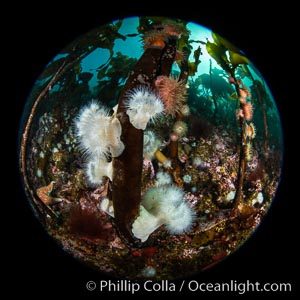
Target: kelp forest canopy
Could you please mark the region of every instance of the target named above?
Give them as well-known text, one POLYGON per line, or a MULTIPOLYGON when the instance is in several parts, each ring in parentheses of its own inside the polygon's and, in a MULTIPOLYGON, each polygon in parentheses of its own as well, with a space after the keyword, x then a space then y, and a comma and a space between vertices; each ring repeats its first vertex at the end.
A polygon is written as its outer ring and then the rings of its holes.
MULTIPOLYGON (((118 21, 104 25, 79 38, 76 42, 62 50, 45 69, 37 81, 30 98, 33 98, 39 94, 62 65, 69 66, 63 77, 56 82, 49 93, 55 101, 59 102, 67 94, 70 101, 74 101, 74 106, 82 104, 83 98, 90 99, 98 99, 102 102, 106 103, 112 108, 117 102, 118 96, 130 72, 142 53, 143 49, 142 35, 151 23, 164 20, 164 18, 156 18, 140 17, 127 33, 118 33, 122 28, 123 20, 118 21), (127 49, 123 55, 121 46, 116 46, 131 39, 140 43, 139 47, 127 49), (133 52, 130 56, 128 52, 133 52)), ((233 86, 228 82, 229 69, 227 65, 229 61, 227 52, 231 53, 229 57, 234 59, 235 72, 238 78, 242 79, 251 91, 255 106, 260 105, 260 101, 264 101, 265 110, 269 110, 269 117, 280 127, 280 121, 277 117, 275 104, 263 78, 254 66, 246 60, 238 61, 239 56, 235 57, 232 50, 241 51, 227 42, 228 49, 222 45, 222 50, 216 49, 214 39, 217 35, 206 30, 204 35, 191 33, 192 39, 181 38, 178 42, 178 53, 172 71, 173 76, 179 76, 180 68, 180 54, 188 53, 189 76, 187 81, 188 89, 188 102, 195 104, 194 113, 201 111, 201 116, 217 124, 222 123, 229 128, 231 123, 235 123, 235 118, 229 113, 234 111, 236 97, 233 86), (211 118, 219 109, 219 114, 215 121, 211 118), (218 58, 217 54, 225 58, 224 62, 218 58), (257 94, 261 94, 260 98, 257 94)), ((273 145, 278 143, 275 132, 280 129, 276 128, 270 132, 273 145)), ((256 124, 263 121, 260 110, 259 113, 254 115, 256 124)), ((186 29, 191 28, 190 24, 186 23, 186 29)))

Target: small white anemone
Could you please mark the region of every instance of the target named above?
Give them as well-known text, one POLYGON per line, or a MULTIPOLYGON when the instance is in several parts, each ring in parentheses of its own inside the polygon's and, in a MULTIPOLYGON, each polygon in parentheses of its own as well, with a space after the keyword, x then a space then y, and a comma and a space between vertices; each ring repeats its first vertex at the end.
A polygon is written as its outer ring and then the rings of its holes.
POLYGON ((157 181, 156 180, 156 185, 162 185, 171 184, 172 182, 172 178, 170 174, 166 172, 164 172, 160 171, 156 173, 156 177, 157 181))
POLYGON ((186 117, 190 115, 190 110, 189 106, 185 104, 184 106, 183 104, 180 110, 182 114, 182 115, 186 117))
POLYGON ((187 184, 191 183, 192 179, 192 176, 188 174, 185 174, 183 177, 183 179, 184 183, 188 183, 187 184))
POLYGON ((194 167, 200 167, 201 166, 203 162, 201 158, 197 156, 195 157, 194 157, 192 162, 194 167))
POLYGON ((182 137, 186 135, 188 130, 188 127, 186 123, 182 121, 176 121, 173 127, 173 130, 176 135, 180 137, 182 137))
POLYGON ((164 106, 161 100, 152 90, 145 86, 142 85, 132 90, 128 94, 128 98, 126 102, 127 109, 126 112, 129 117, 131 123, 135 128, 145 130, 147 125, 149 121, 154 121, 164 110, 164 106))
POLYGON ((154 156, 154 154, 161 144, 161 142, 156 136, 154 132, 150 130, 146 130, 145 132, 144 130, 144 137, 143 154, 144 158, 149 159, 147 160, 152 160, 154 156))
POLYGON ((85 173, 87 177, 87 180, 90 186, 94 186, 101 185, 103 182, 103 177, 105 176, 112 180, 112 173, 113 171, 112 166, 112 162, 108 162, 99 158, 94 157, 94 158, 88 161, 85 168, 85 173))
POLYGON ((114 217, 114 210, 112 201, 107 198, 105 198, 100 202, 99 207, 100 210, 105 212, 112 217, 114 217))
POLYGON ((256 197, 256 199, 255 197, 252 201, 252 204, 253 206, 258 204, 260 205, 262 204, 264 200, 262 192, 259 192, 256 197))
POLYGON ((225 200, 225 202, 228 202, 233 201, 236 193, 236 191, 231 191, 226 195, 225 200))

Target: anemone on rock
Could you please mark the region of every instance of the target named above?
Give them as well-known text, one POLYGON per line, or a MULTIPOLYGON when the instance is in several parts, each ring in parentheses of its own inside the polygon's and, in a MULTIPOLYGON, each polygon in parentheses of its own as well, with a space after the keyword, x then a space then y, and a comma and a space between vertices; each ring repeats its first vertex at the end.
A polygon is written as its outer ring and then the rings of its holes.
MULTIPOLYGON (((184 200, 184 191, 180 188, 172 183, 172 177, 167 173, 158 171, 156 185, 149 188, 143 196, 139 211, 139 215, 132 226, 132 232, 134 236, 144 242, 149 238, 150 234, 163 225, 165 225, 167 231, 171 234, 179 234, 188 231, 191 227, 192 223, 195 219, 195 212, 184 200)), ((99 208, 114 218, 114 212, 112 202, 105 197, 100 203, 99 208)))
POLYGON ((133 224, 132 229, 133 234, 143 242, 147 240, 151 233, 164 224, 167 230, 170 234, 177 234, 185 232, 189 230, 195 218, 195 212, 187 204, 183 199, 184 197, 184 193, 182 189, 173 184, 162 184, 160 185, 154 186, 148 189, 143 196, 142 200, 142 204, 140 208, 140 215, 133 224))

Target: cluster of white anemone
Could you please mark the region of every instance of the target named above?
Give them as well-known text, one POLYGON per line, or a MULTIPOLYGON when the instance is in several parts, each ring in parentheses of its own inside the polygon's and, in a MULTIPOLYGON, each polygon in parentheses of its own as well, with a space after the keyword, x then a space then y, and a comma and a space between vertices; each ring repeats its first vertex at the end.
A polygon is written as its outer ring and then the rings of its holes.
POLYGON ((112 163, 107 161, 107 156, 117 157, 124 151, 124 143, 120 140, 121 130, 121 125, 118 119, 114 117, 110 117, 108 110, 106 107, 95 102, 92 102, 83 108, 78 115, 75 121, 76 133, 80 149, 86 154, 87 158, 85 169, 85 173, 89 184, 93 186, 102 184, 103 178, 105 176, 112 179, 112 163))
MULTIPOLYGON (((85 171, 89 184, 93 186, 102 184, 104 176, 112 180, 113 164, 106 159, 109 157, 117 157, 122 154, 125 147, 120 138, 122 132, 122 128, 120 123, 116 116, 116 111, 112 117, 110 116, 107 108, 95 102, 92 102, 81 110, 75 122, 76 134, 81 149, 86 153, 87 159, 85 171)), ((140 208, 140 213, 132 226, 132 234, 143 242, 147 240, 151 233, 163 225, 172 234, 178 234, 189 230, 195 217, 195 213, 184 200, 184 194, 183 190, 172 183, 172 178, 168 173, 158 172, 156 175, 156 184, 148 189, 142 197, 142 202, 140 208)), ((145 130, 149 122, 155 121, 164 111, 164 106, 159 96, 150 89, 144 86, 139 86, 128 93, 126 101, 126 112, 132 125, 138 129, 145 130)), ((152 130, 144 131, 144 157, 151 160, 161 143, 152 130)), ((111 200, 104 198, 100 204, 100 208, 114 218, 114 212, 111 200)), ((177 133, 180 137, 186 133, 186 127, 180 125, 177 133)))

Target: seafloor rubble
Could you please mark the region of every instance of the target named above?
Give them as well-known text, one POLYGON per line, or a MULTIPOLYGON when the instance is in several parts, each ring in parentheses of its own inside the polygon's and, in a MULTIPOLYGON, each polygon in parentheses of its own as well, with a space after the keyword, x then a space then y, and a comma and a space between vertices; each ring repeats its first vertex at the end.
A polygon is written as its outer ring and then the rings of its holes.
MULTIPOLYGON (((271 149, 267 158, 256 149, 262 149, 262 142, 258 139, 254 142, 251 161, 247 164, 243 193, 243 201, 238 207, 232 208, 232 202, 235 194, 238 164, 237 132, 206 124, 207 133, 201 135, 195 134, 196 130, 189 130, 187 134, 179 140, 178 153, 178 161, 181 171, 182 186, 185 193, 184 200, 196 211, 196 217, 190 230, 182 234, 172 235, 162 226, 154 232, 141 248, 128 247, 119 237, 112 217, 99 209, 101 200, 111 195, 111 185, 108 178, 102 186, 92 187, 87 185, 84 170, 84 156, 78 149, 74 131, 74 119, 78 110, 65 108, 44 113, 39 120, 40 125, 31 140, 28 152, 28 178, 39 199, 48 206, 52 213, 50 217, 38 201, 32 204, 37 215, 41 218, 51 236, 60 243, 63 248, 75 257, 100 271, 115 277, 133 279, 143 278, 170 279, 187 276, 208 268, 234 251, 249 237, 260 223, 275 194, 280 174, 280 154, 271 149)), ((164 166, 155 160, 144 159, 142 178, 142 193, 155 183, 155 175, 160 171, 165 171, 164 166)), ((169 135, 164 131, 169 120, 163 120, 152 127, 153 132, 163 140, 160 150, 167 158, 168 154, 169 135)))

